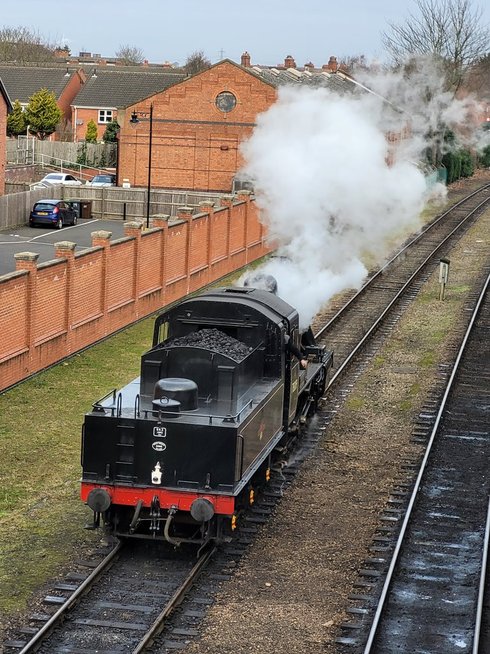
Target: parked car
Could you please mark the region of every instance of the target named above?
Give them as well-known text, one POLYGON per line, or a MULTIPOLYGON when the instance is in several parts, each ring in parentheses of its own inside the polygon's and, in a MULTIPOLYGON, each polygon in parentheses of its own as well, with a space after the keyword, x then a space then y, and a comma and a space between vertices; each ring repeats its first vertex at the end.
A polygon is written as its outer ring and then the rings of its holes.
POLYGON ((116 186, 116 175, 112 174, 97 174, 90 180, 86 182, 86 185, 97 187, 101 187, 116 186))
POLYGON ((46 183, 52 185, 56 185, 61 184, 66 185, 77 186, 82 185, 81 181, 72 175, 67 173, 49 173, 39 182, 42 184, 46 183))
POLYGON ((29 217, 29 224, 32 228, 38 225, 50 225, 59 229, 67 225, 76 225, 78 216, 76 210, 68 204, 62 200, 56 199, 45 199, 35 203, 29 217))

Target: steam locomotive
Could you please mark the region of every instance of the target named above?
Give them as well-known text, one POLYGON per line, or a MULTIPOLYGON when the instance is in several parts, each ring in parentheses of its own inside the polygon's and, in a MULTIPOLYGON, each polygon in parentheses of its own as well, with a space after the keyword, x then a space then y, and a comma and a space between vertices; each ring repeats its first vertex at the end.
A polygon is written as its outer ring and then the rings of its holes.
POLYGON ((243 511, 253 502, 257 489, 268 481, 275 456, 281 455, 298 438, 324 392, 333 354, 316 344, 310 329, 301 338, 297 311, 272 292, 248 286, 214 289, 184 300, 156 318, 152 347, 141 356, 141 377, 97 401, 86 415, 82 431, 82 467, 81 498, 93 511, 93 528, 103 525, 108 532, 119 537, 159 538, 174 544, 229 540, 243 511), (300 368, 300 362, 294 354, 295 346, 302 349, 302 356, 309 360, 305 371, 300 368))

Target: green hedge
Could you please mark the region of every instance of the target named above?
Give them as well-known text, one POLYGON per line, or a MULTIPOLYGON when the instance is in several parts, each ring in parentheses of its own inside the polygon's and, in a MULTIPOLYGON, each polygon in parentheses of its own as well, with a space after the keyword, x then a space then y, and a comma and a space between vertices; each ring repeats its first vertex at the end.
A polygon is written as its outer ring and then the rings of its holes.
POLYGON ((490 144, 483 149, 481 154, 479 156, 479 165, 482 167, 486 167, 484 168, 490 167, 490 144))
POLYGON ((465 149, 460 149, 460 150, 449 152, 444 155, 442 159, 442 162, 447 171, 447 183, 449 184, 461 178, 473 176, 475 164, 471 153, 465 149))

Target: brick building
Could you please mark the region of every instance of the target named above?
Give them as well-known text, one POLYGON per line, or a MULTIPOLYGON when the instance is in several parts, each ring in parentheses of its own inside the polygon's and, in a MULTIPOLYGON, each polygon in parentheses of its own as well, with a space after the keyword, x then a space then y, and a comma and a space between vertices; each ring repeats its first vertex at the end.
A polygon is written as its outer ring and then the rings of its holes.
POLYGON ((4 65, 0 66, 0 77, 3 81, 8 94, 12 101, 18 100, 25 107, 29 102, 30 97, 41 89, 46 89, 54 94, 62 114, 62 118, 57 132, 52 135, 52 139, 57 140, 61 134, 71 131, 72 115, 71 104, 85 82, 86 76, 83 70, 68 67, 50 66, 33 65, 19 66, 4 65))
POLYGON ((249 136, 254 128, 257 115, 265 111, 276 101, 278 87, 285 84, 296 85, 322 86, 344 92, 366 92, 349 76, 338 68, 335 58, 331 57, 329 63, 318 70, 311 64, 297 70, 293 57, 287 56, 281 68, 251 66, 249 53, 243 53, 240 64, 225 60, 156 94, 150 96, 119 111, 119 142, 118 185, 126 179, 133 186, 146 186, 148 182, 150 127, 151 122, 151 187, 227 192, 232 190, 234 178, 242 163, 239 148, 241 142, 249 136))
POLYGON ((87 125, 90 120, 94 121, 97 127, 97 140, 102 140, 107 124, 113 120, 117 120, 119 109, 165 89, 170 86, 186 78, 183 73, 171 72, 163 68, 147 68, 121 69, 93 67, 87 74, 86 82, 72 103, 73 141, 83 141, 86 135, 87 125))
POLYGON ((6 153, 6 126, 7 116, 12 109, 11 101, 1 78, 0 79, 0 195, 3 195, 5 190, 5 175, 6 153))

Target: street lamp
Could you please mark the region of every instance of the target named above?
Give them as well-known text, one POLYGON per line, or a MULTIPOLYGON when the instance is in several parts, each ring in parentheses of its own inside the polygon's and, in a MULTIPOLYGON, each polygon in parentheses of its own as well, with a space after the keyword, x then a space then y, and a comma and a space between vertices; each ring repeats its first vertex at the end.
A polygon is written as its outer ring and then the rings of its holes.
MULTIPOLYGON (((150 218, 150 201, 151 179, 152 155, 152 143, 153 121, 153 103, 150 104, 149 123, 149 139, 148 162, 148 171, 147 194, 146 221, 146 225, 147 229, 149 228, 150 218)), ((130 123, 132 124, 136 124, 140 122, 137 111, 133 111, 131 116, 130 123)))

